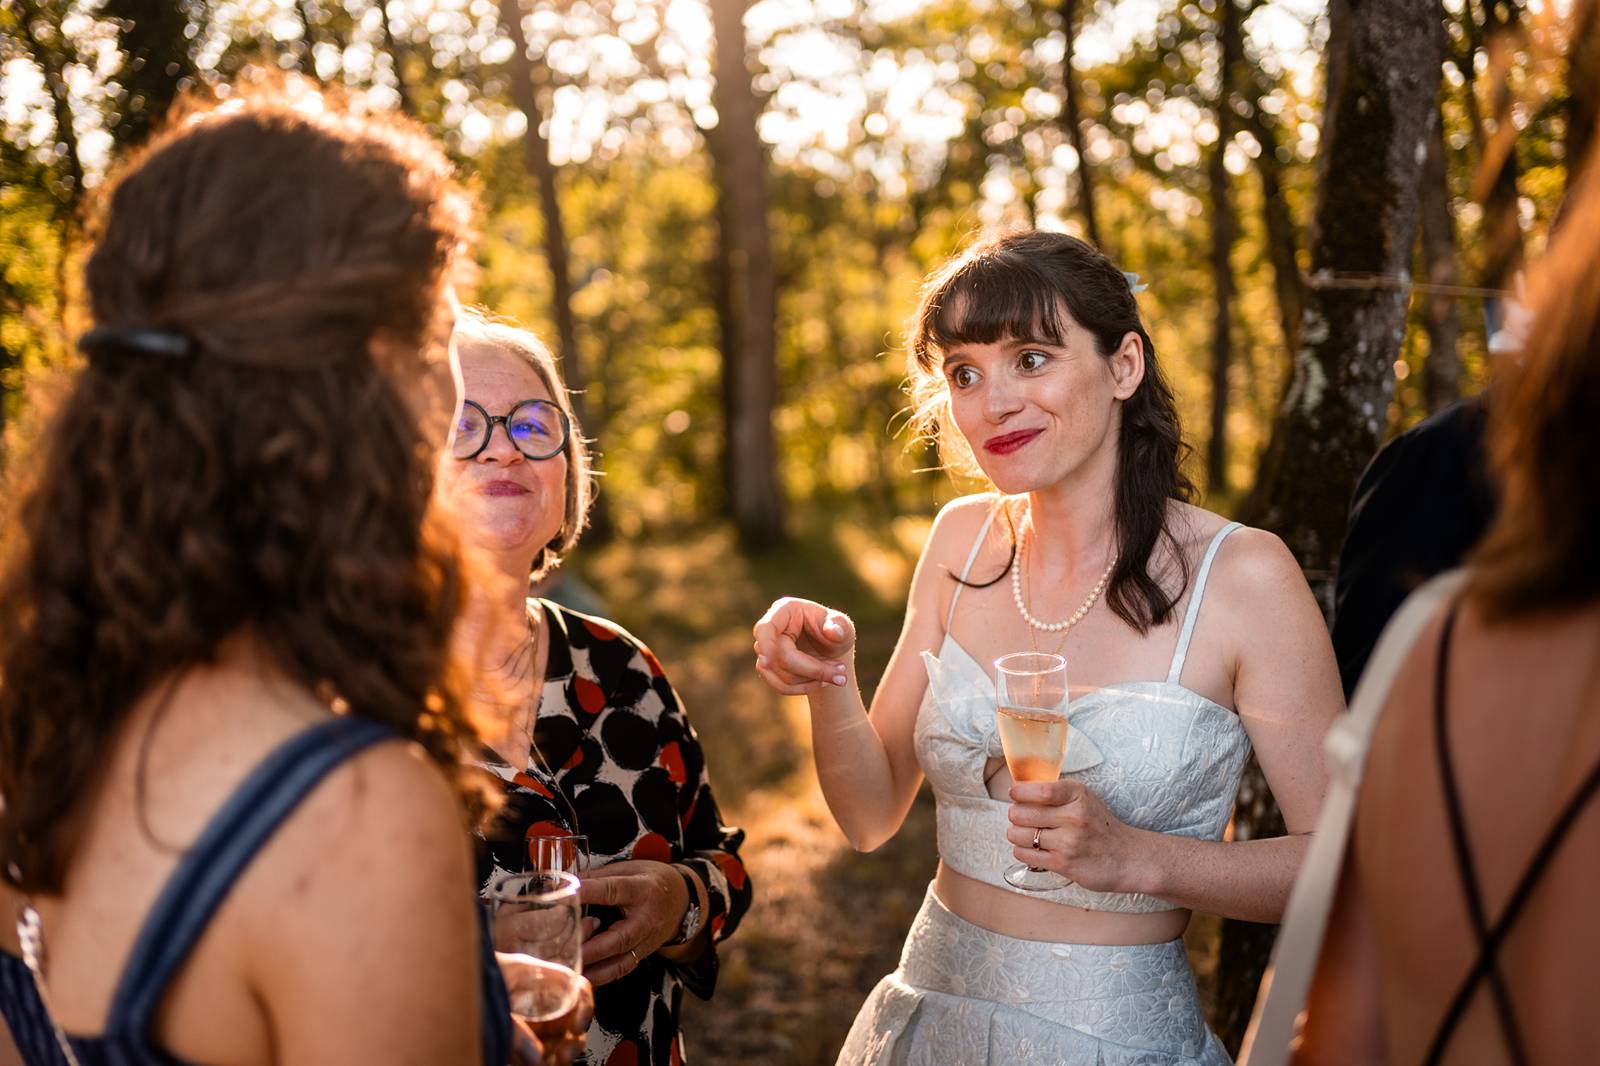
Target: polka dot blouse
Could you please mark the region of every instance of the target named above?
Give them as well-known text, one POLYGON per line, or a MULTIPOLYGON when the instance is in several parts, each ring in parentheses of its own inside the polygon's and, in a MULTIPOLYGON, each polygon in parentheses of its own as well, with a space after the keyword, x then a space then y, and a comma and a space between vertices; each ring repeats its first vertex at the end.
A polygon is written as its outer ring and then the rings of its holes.
MULTIPOLYGON (((699 960, 683 965, 653 954, 628 975, 596 989, 596 1011, 583 1062, 597 1066, 682 1063, 684 1057, 679 1022, 683 988, 708 999, 714 989, 717 967, 716 943, 731 934, 751 902, 751 885, 737 851, 745 834, 723 823, 707 777, 703 752, 677 696, 651 651, 615 624, 540 599, 548 631, 548 659, 528 765, 513 768, 486 751, 485 764, 505 781, 506 803, 478 853, 478 878, 482 887, 500 871, 526 869, 529 837, 580 833, 587 837, 590 867, 630 859, 684 864, 708 887, 710 944, 699 960)), ((617 914, 597 907, 592 911, 607 925, 617 914)))

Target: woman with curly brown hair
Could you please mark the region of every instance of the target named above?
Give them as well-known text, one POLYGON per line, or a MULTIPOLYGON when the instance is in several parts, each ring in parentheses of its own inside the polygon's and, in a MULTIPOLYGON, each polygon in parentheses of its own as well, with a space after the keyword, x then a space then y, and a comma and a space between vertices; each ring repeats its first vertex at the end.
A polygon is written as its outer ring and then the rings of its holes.
POLYGON ((0 1008, 27 1063, 505 1063, 510 1032, 504 985, 478 929, 465 820, 473 801, 457 766, 470 731, 447 656, 461 592, 453 549, 426 523, 434 449, 444 442, 456 396, 448 341, 455 312, 451 281, 471 232, 470 205, 439 148, 411 123, 358 114, 311 92, 284 88, 235 98, 173 124, 117 183, 85 273, 94 326, 79 342, 87 358, 43 438, 0 580, 0 898, 18 923, 0 934, 0 1008))
POLYGON ((894 972, 874 989, 841 1050, 839 1064, 978 1063, 1224 1064, 1228 1056, 1206 1027, 1181 937, 1195 908, 1262 923, 1278 919, 1324 789, 1318 742, 1342 703, 1328 635, 1295 560, 1277 538, 1189 504, 1175 405, 1127 278, 1101 253, 1070 235, 1027 232, 980 244, 930 278, 911 331, 911 377, 946 445, 978 468, 999 491, 953 501, 937 517, 914 578, 901 639, 867 713, 854 680, 854 628, 847 616, 806 600, 780 599, 755 628, 758 672, 776 691, 809 696, 818 775, 831 812, 858 849, 874 849, 899 829, 925 774, 937 800, 939 868, 894 972), (1054 726, 1055 748, 1017 766, 1027 779, 1012 781, 996 707, 995 659, 1017 651, 1070 667, 1072 701, 1059 690, 1030 721, 1054 726), (1241 773, 1252 749, 1259 758, 1292 834, 1282 839, 1231 842, 1224 839, 1241 773))

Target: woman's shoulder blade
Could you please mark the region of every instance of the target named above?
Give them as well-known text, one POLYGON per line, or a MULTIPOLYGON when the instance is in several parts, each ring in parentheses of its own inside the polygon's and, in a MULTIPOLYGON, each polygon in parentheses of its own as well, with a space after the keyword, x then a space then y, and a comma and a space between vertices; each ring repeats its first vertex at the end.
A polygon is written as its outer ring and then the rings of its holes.
POLYGON ((378 741, 342 762, 306 795, 295 814, 299 836, 342 849, 372 833, 384 837, 392 834, 388 848, 401 847, 410 839, 423 852, 440 842, 454 839, 464 830, 462 807, 442 768, 435 764, 420 746, 398 736, 378 741))

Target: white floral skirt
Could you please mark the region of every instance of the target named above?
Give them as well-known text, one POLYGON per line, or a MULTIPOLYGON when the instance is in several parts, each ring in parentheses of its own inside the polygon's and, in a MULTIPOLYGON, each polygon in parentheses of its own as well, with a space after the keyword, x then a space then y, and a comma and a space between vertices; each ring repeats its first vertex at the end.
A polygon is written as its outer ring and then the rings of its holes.
POLYGON ((1079 945, 1016 939, 982 928, 951 913, 930 889, 908 935, 898 969, 879 982, 861 1009, 838 1057, 838 1066, 1000 1066, 1004 1064, 1068 1064, 1080 1066, 1229 1066, 1231 1060, 1205 1024, 1182 940, 1146 945, 1079 945))

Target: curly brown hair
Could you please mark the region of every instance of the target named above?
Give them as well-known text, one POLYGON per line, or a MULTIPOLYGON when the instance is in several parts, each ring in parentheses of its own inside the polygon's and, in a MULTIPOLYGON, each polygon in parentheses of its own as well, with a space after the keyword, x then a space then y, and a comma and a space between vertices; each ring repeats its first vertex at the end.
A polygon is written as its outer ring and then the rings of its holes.
POLYGON ((113 346, 92 351, 37 445, 32 484, 21 494, 15 535, 0 576, 0 871, 24 893, 58 892, 80 836, 81 808, 130 708, 157 685, 213 658, 228 636, 249 631, 278 668, 311 692, 419 742, 458 784, 469 809, 478 801, 458 758, 471 733, 448 648, 463 589, 454 541, 427 518, 434 457, 407 402, 371 356, 375 339, 393 342, 416 363, 388 371, 422 373, 427 337, 443 320, 445 287, 459 267, 472 232, 472 204, 437 145, 415 123, 361 112, 358 103, 280 82, 264 88, 237 87, 222 104, 191 103, 117 181, 85 274, 94 323, 100 328, 160 330, 188 338, 195 352, 174 358, 113 346))
POLYGON ((926 281, 911 324, 907 347, 915 427, 937 439, 947 462, 966 473, 981 473, 968 445, 961 438, 948 414, 949 390, 942 372, 941 351, 962 344, 987 344, 1010 338, 1033 338, 1059 345, 1065 335, 1062 310, 1094 336, 1098 353, 1109 358, 1129 332, 1138 335, 1144 351, 1144 376, 1135 393, 1122 404, 1114 516, 1118 555, 1106 592, 1107 603, 1122 620, 1141 634, 1167 620, 1188 582, 1188 564, 1167 526, 1168 500, 1190 501, 1195 489, 1181 468, 1189 449, 1183 440, 1174 397, 1163 373, 1127 277, 1105 255, 1086 242, 1061 232, 1021 231, 980 242, 952 258, 926 281), (1150 572, 1151 558, 1163 536, 1172 544, 1174 565, 1181 578, 1174 593, 1150 572))

